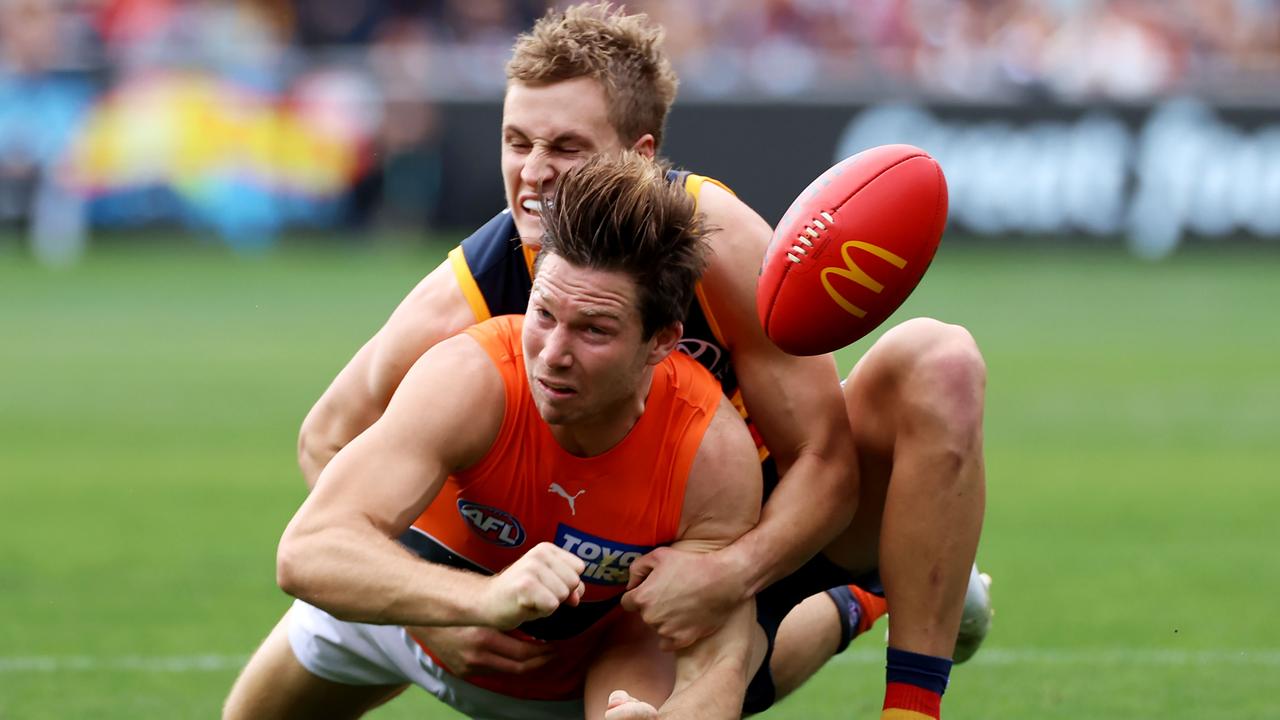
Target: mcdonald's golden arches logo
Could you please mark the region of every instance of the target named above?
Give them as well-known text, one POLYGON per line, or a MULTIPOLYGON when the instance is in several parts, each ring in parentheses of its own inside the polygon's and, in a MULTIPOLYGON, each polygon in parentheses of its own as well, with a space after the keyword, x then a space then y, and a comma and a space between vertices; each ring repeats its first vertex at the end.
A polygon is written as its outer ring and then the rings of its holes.
POLYGON ((848 280, 876 294, 882 293, 884 285, 873 278, 854 261, 852 253, 855 249, 871 254, 889 263, 900 270, 905 268, 907 263, 905 259, 888 250, 873 244, 855 240, 844 242, 840 251, 845 267, 833 266, 824 267, 820 274, 820 280, 826 292, 842 309, 858 318, 864 318, 867 312, 851 302, 838 290, 832 284, 828 276, 835 275, 848 280))

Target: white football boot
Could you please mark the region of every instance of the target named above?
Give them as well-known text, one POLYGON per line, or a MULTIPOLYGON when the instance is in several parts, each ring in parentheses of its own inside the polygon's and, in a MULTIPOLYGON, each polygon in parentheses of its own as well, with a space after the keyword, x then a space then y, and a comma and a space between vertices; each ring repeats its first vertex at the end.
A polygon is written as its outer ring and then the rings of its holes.
POLYGON ((979 572, 976 563, 972 568, 964 603, 964 608, 953 657, 955 663, 963 663, 972 657, 978 650, 989 631, 993 614, 990 592, 991 578, 989 574, 979 572))

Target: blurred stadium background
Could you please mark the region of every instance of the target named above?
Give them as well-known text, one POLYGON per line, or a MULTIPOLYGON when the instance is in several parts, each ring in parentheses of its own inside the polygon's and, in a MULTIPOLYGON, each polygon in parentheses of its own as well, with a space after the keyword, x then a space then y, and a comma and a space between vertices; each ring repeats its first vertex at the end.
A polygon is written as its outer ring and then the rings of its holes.
MULTIPOLYGON (((980 560, 994 575, 998 615, 988 648, 954 674, 948 718, 1280 718, 1272 684, 1280 666, 1276 513, 1280 486, 1280 1, 1258 0, 630 0, 665 24, 682 81, 664 152, 682 166, 724 180, 772 222, 807 181, 838 159, 875 143, 912 142, 936 155, 950 179, 952 224, 931 272, 897 318, 925 313, 971 327, 991 367, 988 418, 989 509, 980 560)), ((297 424, 331 377, 450 245, 503 205, 497 158, 503 64, 513 37, 546 9, 541 0, 66 0, 0 1, 0 718, 212 717, 239 666, 287 604, 273 584, 274 541, 304 494, 292 457, 297 424)), ((883 637, 863 638, 770 718, 873 717, 881 697, 883 637)), ((377 717, 453 717, 433 702, 411 692, 377 717)), ((871 338, 837 356, 847 370, 871 338)))

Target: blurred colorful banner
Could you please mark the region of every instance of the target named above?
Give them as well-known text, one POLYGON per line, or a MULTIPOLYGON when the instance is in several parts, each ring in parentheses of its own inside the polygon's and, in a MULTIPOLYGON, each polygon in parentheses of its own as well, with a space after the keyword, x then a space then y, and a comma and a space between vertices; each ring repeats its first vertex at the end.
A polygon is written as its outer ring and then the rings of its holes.
POLYGON ((285 224, 321 224, 332 220, 348 190, 366 169, 367 128, 356 117, 358 109, 345 102, 323 102, 324 94, 308 94, 306 88, 290 97, 278 97, 196 73, 159 73, 128 81, 103 97, 90 112, 69 151, 64 178, 69 188, 89 197, 93 221, 106 225, 131 224, 171 219, 214 229, 236 245, 251 246, 265 243, 285 224))

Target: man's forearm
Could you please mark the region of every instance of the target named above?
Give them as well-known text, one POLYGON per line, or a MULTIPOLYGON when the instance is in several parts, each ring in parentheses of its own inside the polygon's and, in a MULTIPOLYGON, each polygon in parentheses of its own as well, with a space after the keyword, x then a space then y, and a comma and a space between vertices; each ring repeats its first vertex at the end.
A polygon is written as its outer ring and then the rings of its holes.
POLYGON ((755 601, 748 601, 739 606, 720 630, 677 654, 676 681, 672 694, 659 710, 660 717, 675 720, 735 720, 742 716, 742 706, 749 679, 764 656, 764 637, 755 624, 755 601))
POLYGON ((335 445, 326 444, 319 440, 308 436, 305 432, 305 425, 304 432, 299 434, 298 451, 298 463, 308 490, 313 490, 321 472, 340 448, 335 445))
POLYGON ((304 420, 299 432, 297 447, 298 463, 308 490, 313 490, 322 471, 338 452, 377 420, 379 414, 367 412, 360 414, 349 411, 340 414, 326 396, 320 400, 304 420))
POLYGON ((422 625, 481 625, 484 621, 475 613, 475 600, 485 579, 479 575, 423 561, 376 531, 336 527, 311 532, 287 530, 279 548, 277 571, 279 585, 287 593, 317 606, 343 620, 381 624, 422 625))
POLYGON ((849 524, 857 508, 858 492, 856 471, 809 453, 800 457, 788 468, 764 506, 759 523, 722 552, 744 583, 747 597, 752 597, 764 588, 793 572, 824 548, 849 524))

